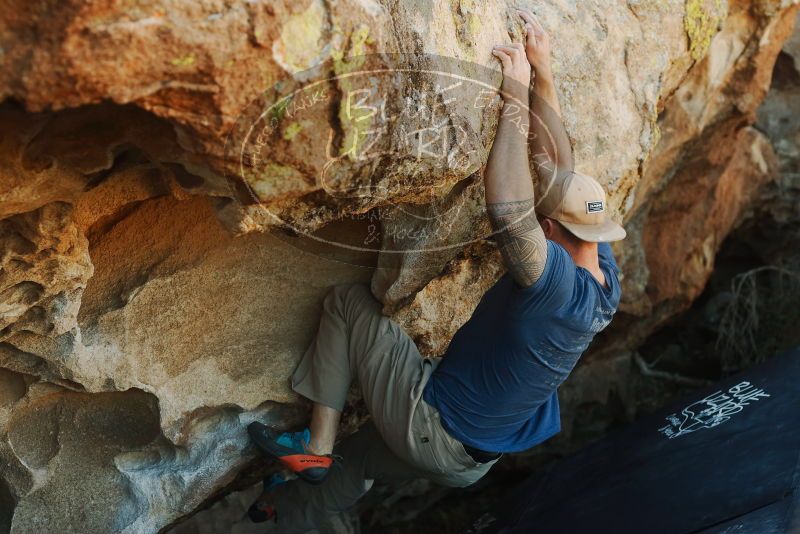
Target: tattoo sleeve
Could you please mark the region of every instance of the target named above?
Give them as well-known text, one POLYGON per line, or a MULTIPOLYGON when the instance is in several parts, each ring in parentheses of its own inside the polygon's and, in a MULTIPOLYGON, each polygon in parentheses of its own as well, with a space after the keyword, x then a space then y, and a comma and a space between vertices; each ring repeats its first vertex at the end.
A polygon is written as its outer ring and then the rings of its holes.
POLYGON ((526 200, 506 202, 491 203, 486 206, 504 262, 509 272, 518 284, 523 287, 528 287, 534 284, 541 276, 544 270, 547 256, 546 238, 534 212, 534 200, 531 198, 526 200))

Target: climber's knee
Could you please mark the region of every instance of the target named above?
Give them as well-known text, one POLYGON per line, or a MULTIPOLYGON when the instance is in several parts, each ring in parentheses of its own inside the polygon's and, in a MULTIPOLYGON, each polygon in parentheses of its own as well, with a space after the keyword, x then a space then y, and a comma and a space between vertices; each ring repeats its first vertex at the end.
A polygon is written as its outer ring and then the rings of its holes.
POLYGON ((355 297, 362 297, 366 295, 371 295, 370 289, 366 284, 359 282, 351 282, 347 283, 335 284, 331 289, 328 294, 334 294, 337 298, 348 299, 355 297))
POLYGON ((326 295, 325 300, 325 305, 327 309, 336 309, 341 310, 343 315, 345 310, 356 308, 366 305, 371 305, 377 303, 368 286, 363 283, 355 282, 353 283, 344 283, 333 286, 326 295))

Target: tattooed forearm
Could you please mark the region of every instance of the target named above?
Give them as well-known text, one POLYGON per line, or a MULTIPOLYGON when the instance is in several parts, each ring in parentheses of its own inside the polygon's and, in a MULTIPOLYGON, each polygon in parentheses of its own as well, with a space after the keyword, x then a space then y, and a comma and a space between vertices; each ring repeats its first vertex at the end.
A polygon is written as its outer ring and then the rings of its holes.
POLYGON ((532 198, 527 200, 508 202, 491 203, 486 206, 506 268, 520 286, 525 287, 533 285, 543 273, 547 256, 546 238, 534 212, 534 202, 532 198))
POLYGON ((519 134, 517 120, 528 127, 529 114, 524 110, 514 116, 513 109, 505 106, 500 118, 497 130, 484 173, 486 205, 505 264, 509 272, 519 286, 528 287, 539 279, 543 271, 546 258, 546 239, 534 213, 534 190, 529 165, 527 137, 519 134))

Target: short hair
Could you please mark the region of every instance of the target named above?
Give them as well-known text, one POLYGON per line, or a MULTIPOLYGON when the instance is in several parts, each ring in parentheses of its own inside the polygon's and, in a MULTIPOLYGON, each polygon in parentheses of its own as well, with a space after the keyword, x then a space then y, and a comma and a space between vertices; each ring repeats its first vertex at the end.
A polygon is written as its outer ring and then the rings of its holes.
POLYGON ((542 219, 548 219, 554 223, 560 230, 560 231, 571 244, 578 246, 588 242, 580 238, 575 235, 570 231, 559 221, 553 218, 537 213, 537 218, 541 225, 542 219))
POLYGON ((581 245, 587 242, 574 234, 559 221, 555 220, 555 221, 560 228, 563 233, 565 234, 567 239, 574 245, 581 245))

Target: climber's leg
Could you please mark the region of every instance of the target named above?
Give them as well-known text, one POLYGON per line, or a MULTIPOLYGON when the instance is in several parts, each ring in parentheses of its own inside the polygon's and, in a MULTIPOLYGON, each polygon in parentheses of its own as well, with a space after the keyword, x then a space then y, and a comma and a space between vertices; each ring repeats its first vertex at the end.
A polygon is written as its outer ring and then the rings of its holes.
MULTIPOLYGON (((421 369, 421 358, 412 340, 401 330, 399 326, 381 313, 381 305, 372 295, 368 287, 362 284, 347 284, 333 287, 325 297, 317 335, 299 363, 292 377, 292 386, 295 391, 315 402, 312 414, 310 450, 318 454, 328 454, 334 443, 340 414, 343 408, 352 379, 357 376, 367 361, 371 362, 369 367, 377 371, 381 368, 386 377, 385 384, 390 387, 389 379, 397 367, 411 364, 417 369, 421 369)), ((391 387, 405 387, 405 392, 410 389, 410 383, 391 385, 391 387)))
POLYGON ((330 454, 333 449, 340 418, 341 412, 335 409, 320 403, 314 403, 312 411, 310 426, 311 438, 307 448, 309 453, 323 455, 330 454))
POLYGON ((314 401, 310 432, 280 433, 259 422, 253 422, 248 427, 248 431, 255 444, 267 455, 281 461, 286 467, 308 482, 321 483, 327 475, 331 460, 329 455, 334 444, 339 420, 355 369, 368 354, 384 354, 384 347, 393 343, 391 335, 400 329, 381 313, 381 306, 372 296, 368 288, 361 284, 334 286, 325 297, 317 334, 293 373, 292 386, 297 392, 314 401))
MULTIPOLYGON (((399 398, 406 396, 421 374, 422 360, 413 342, 396 324, 381 314, 381 305, 372 295, 368 287, 361 283, 334 286, 325 297, 317 334, 293 373, 292 386, 296 392, 314 401, 310 437, 307 432, 282 434, 258 422, 251 423, 248 428, 251 438, 264 453, 279 460, 305 480, 314 483, 321 483, 327 475, 331 460, 327 455, 333 447, 339 420, 353 377, 368 378, 361 384, 370 384, 369 391, 364 393, 369 408, 376 375, 384 388, 405 391, 399 398), (371 370, 364 376, 364 369, 371 370)), ((400 414, 399 425, 401 429, 409 419, 407 406, 400 414)))
MULTIPOLYGON (((453 486, 468 486, 485 474, 494 462, 479 464, 468 455, 461 444, 449 435, 441 426, 438 412, 422 400, 422 391, 438 361, 422 358, 414 342, 399 325, 381 313, 381 306, 364 284, 335 286, 326 297, 318 334, 294 372, 291 382, 294 390, 319 404, 341 413, 352 378, 357 378, 366 405, 386 446, 401 460, 429 473, 429 477, 440 483, 453 486)), ((329 426, 323 431, 335 436, 335 426, 329 426)), ((327 424, 333 423, 334 418, 329 418, 327 424)))
POLYGON ((265 505, 271 505, 277 516, 277 527, 280 532, 297 533, 321 527, 331 515, 348 509, 369 490, 376 479, 401 481, 425 477, 425 473, 402 461, 386 446, 373 424, 369 421, 359 431, 343 440, 335 449, 336 454, 342 455, 343 460, 334 464, 324 484, 315 486, 296 481, 285 484, 263 494, 259 499, 265 505))

